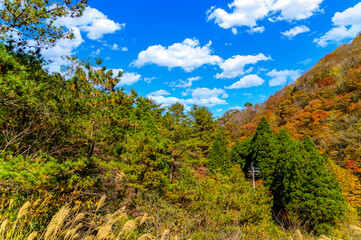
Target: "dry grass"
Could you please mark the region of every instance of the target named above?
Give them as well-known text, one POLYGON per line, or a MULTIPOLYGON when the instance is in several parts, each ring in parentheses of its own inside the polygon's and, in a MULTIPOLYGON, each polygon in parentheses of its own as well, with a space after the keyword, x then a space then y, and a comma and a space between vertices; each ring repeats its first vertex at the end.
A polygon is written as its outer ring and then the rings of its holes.
POLYGON ((88 209, 80 211, 78 207, 71 208, 68 204, 61 207, 59 211, 54 215, 46 227, 37 231, 33 229, 31 221, 33 220, 32 214, 42 207, 41 201, 39 199, 32 204, 28 201, 18 210, 16 221, 10 221, 11 217, 1 216, 0 223, 0 240, 24 239, 29 240, 41 239, 46 240, 70 240, 81 239, 96 240, 117 239, 121 240, 126 239, 155 239, 150 233, 140 233, 139 228, 149 219, 148 215, 132 220, 126 215, 124 207, 110 214, 102 215, 98 213, 100 209, 106 205, 106 197, 104 194, 98 202, 88 209))
MULTIPOLYGON (((10 217, 0 216, 0 240, 18 240, 22 239, 27 240, 33 240, 37 239, 46 240, 74 240, 78 239, 97 240, 106 240, 110 239, 121 240, 129 239, 138 240, 158 239, 161 240, 177 240, 177 234, 182 234, 173 229, 171 230, 163 228, 152 229, 155 220, 147 214, 142 215, 132 220, 126 213, 124 207, 114 212, 103 215, 97 212, 106 205, 105 201, 106 197, 102 196, 99 201, 88 208, 81 209, 77 207, 72 208, 66 204, 61 207, 53 216, 48 224, 42 229, 35 229, 32 224, 34 217, 32 214, 44 206, 42 200, 38 200, 33 203, 27 202, 17 211, 12 214, 17 218, 12 221, 10 217)), ((293 224, 290 228, 284 229, 285 239, 294 240, 335 240, 326 236, 316 237, 306 231, 303 225, 293 224)), ((334 239, 345 239, 352 240, 361 239, 361 228, 356 225, 345 225, 346 232, 340 237, 334 239)), ((242 239, 241 235, 235 238, 231 237, 226 239, 242 239)), ((187 237, 181 237, 181 239, 189 239, 190 235, 187 237)))

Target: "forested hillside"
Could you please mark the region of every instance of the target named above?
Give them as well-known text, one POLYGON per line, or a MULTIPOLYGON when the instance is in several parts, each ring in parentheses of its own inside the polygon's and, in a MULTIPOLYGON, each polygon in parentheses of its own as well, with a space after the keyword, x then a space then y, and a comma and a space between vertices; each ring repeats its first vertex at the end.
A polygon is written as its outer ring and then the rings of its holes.
POLYGON ((233 139, 242 139, 253 135, 262 116, 266 116, 275 132, 279 132, 281 128, 285 128, 293 138, 301 140, 308 135, 313 139, 319 148, 326 151, 335 162, 342 166, 352 168, 355 173, 360 173, 359 167, 361 167, 360 125, 361 73, 361 35, 353 40, 351 44, 344 44, 326 56, 307 72, 302 75, 297 81, 285 87, 273 95, 263 103, 254 106, 248 105, 243 111, 232 110, 224 114, 221 121, 225 126, 229 135, 233 139))
POLYGON ((221 125, 225 127, 229 138, 235 140, 242 140, 253 135, 262 116, 266 116, 276 135, 281 129, 285 129, 293 139, 303 140, 308 135, 315 143, 321 153, 327 153, 332 161, 337 165, 332 166, 338 173, 339 180, 344 183, 344 189, 353 205, 360 207, 361 189, 359 179, 361 175, 361 147, 360 143, 361 131, 361 35, 353 40, 351 44, 344 44, 326 56, 296 81, 288 85, 270 97, 264 103, 254 105, 248 104, 242 111, 232 110, 224 114, 220 121, 221 125))
POLYGON ((277 93, 262 105, 248 106, 245 110, 229 112, 218 121, 207 107, 195 105, 188 111, 180 102, 165 108, 131 90, 116 87, 123 74, 116 75, 103 64, 101 58, 83 62, 74 57, 68 57, 69 64, 60 72, 51 73, 44 69, 47 63, 40 54, 40 49, 29 49, 29 36, 49 47, 57 40, 71 35, 61 28, 52 28, 52 21, 40 22, 66 14, 69 8, 81 15, 87 1, 81 1, 76 5, 55 5, 58 1, 35 1, 28 6, 18 1, 7 1, 9 12, 0 10, 0 17, 7 28, 3 28, 0 49, 0 239, 230 239, 344 239, 359 239, 361 234, 360 222, 361 190, 359 179, 360 149, 360 112, 361 38, 355 39, 352 45, 345 45, 324 59, 296 82, 277 93), (15 26, 25 27, 23 39, 13 37, 9 32, 15 26), (55 12, 48 12, 50 5, 55 12))

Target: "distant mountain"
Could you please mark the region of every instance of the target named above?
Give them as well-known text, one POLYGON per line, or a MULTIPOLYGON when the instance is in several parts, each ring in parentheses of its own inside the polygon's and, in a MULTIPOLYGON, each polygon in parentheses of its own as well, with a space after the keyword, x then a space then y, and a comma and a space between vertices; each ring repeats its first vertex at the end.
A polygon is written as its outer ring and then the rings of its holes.
POLYGON ((333 52, 327 55, 296 81, 286 86, 277 92, 262 104, 253 105, 249 104, 242 111, 234 110, 227 111, 220 120, 220 124, 224 125, 230 138, 234 140, 242 140, 253 135, 262 116, 266 116, 276 135, 284 127, 294 139, 303 140, 306 135, 310 136, 322 152, 326 151, 332 160, 337 164, 345 168, 351 169, 356 175, 361 175, 361 34, 350 43, 342 45, 333 52))

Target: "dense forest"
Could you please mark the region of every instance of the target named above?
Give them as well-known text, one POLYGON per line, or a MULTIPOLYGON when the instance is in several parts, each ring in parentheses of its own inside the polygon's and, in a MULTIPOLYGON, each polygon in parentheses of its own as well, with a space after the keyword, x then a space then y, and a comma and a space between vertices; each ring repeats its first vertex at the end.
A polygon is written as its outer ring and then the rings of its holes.
POLYGON ((219 119, 215 118, 207 107, 195 105, 188 111, 182 104, 177 103, 165 108, 131 90, 116 87, 123 74, 116 76, 99 59, 84 61, 68 56, 69 65, 60 72, 50 74, 44 67, 47 63, 40 54, 40 48, 29 48, 29 41, 35 41, 40 47, 50 47, 59 39, 72 36, 64 28, 52 26, 52 20, 67 14, 70 8, 74 17, 80 16, 87 2, 30 0, 28 7, 20 1, 5 0, 1 11, 0 80, 0 239, 241 239, 361 239, 361 233, 361 37, 354 39, 352 43, 343 45, 323 59, 295 82, 282 89, 262 104, 246 104, 244 111, 231 110, 219 119))

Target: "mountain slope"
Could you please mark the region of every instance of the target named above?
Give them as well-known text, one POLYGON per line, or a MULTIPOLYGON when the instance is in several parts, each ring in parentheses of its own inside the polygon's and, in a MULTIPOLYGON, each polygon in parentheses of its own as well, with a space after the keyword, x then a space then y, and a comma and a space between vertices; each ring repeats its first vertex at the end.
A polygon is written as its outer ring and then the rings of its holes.
MULTIPOLYGON (((231 110, 220 119, 220 124, 224 125, 230 138, 234 140, 242 140, 253 135, 262 116, 266 116, 275 133, 279 133, 284 127, 293 139, 303 140, 308 134, 316 144, 321 152, 326 152, 336 164, 350 171, 342 171, 342 177, 339 173, 339 180, 344 183, 344 188, 350 188, 345 185, 347 181, 340 178, 352 179, 357 186, 361 184, 350 173, 361 176, 361 34, 350 43, 342 45, 333 52, 327 55, 297 80, 277 92, 262 104, 247 107, 241 111, 231 110)), ((360 188, 353 186, 353 192, 360 188)), ((341 169, 335 172, 341 173, 341 169)))

